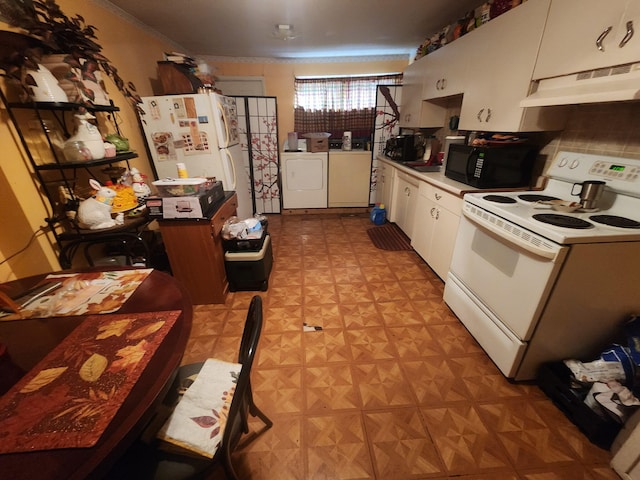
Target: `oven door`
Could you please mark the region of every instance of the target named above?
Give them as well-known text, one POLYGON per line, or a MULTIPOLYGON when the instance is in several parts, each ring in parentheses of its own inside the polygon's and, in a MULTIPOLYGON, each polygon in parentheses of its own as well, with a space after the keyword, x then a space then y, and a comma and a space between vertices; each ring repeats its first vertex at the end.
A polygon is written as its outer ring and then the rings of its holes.
POLYGON ((463 209, 463 216, 460 223, 450 269, 451 273, 512 332, 523 341, 529 340, 548 297, 568 248, 549 241, 509 223, 476 207, 463 209))
POLYGON ((527 344, 517 337, 492 314, 453 274, 449 272, 444 293, 444 300, 505 376, 510 378, 515 377, 526 350, 527 344))

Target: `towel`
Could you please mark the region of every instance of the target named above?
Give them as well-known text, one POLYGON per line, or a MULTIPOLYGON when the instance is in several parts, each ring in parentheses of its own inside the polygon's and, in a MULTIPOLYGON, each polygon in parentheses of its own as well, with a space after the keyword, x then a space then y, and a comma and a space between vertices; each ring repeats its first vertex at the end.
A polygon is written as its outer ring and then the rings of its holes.
POLYGON ((158 432, 157 437, 164 443, 168 450, 177 450, 184 453, 213 458, 221 443, 225 426, 240 370, 243 365, 208 358, 192 385, 187 389, 170 416, 158 432))

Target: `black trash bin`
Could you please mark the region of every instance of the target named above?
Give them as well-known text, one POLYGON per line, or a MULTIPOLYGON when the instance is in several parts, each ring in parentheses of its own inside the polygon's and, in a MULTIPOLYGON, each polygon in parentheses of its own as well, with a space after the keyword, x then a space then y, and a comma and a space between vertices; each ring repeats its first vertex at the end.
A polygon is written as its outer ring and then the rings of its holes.
POLYGON ((266 291, 268 288, 268 283, 273 261, 272 249, 270 237, 267 233, 260 249, 256 251, 252 250, 243 250, 229 251, 225 252, 225 267, 230 291, 266 291))

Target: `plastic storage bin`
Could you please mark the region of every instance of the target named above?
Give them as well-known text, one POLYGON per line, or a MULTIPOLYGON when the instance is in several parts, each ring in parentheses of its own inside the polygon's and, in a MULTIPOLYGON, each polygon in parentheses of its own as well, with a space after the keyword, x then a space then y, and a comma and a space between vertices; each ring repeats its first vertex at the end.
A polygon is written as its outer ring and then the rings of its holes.
POLYGON ((271 241, 268 233, 264 240, 262 247, 259 251, 249 251, 225 252, 225 267, 230 291, 266 291, 268 288, 268 281, 273 262, 271 241))
POLYGON ((572 422, 584 433, 591 442, 605 449, 609 449, 614 439, 621 429, 621 425, 609 418, 601 417, 583 402, 590 388, 588 387, 577 389, 570 387, 571 370, 561 362, 547 363, 541 367, 538 374, 538 384, 541 389, 565 415, 572 422))
POLYGON ((213 184, 213 182, 205 178, 182 178, 178 179, 164 179, 151 182, 157 189, 158 195, 162 197, 179 196, 191 196, 205 193, 213 184))
POLYGON ((223 247, 226 252, 251 251, 260 251, 262 248, 268 232, 263 228, 259 237, 253 237, 241 239, 234 238, 232 239, 227 239, 223 238, 223 247))

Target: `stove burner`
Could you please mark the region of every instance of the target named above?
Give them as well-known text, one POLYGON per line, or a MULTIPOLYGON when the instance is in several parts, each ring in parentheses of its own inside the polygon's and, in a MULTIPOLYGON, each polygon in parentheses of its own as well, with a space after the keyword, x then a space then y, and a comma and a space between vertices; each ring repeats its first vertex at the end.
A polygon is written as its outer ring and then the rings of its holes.
POLYGON ((589 217, 594 222, 610 226, 618 227, 623 228, 636 229, 640 228, 640 222, 630 219, 623 217, 612 215, 594 215, 589 217))
POLYGON ((482 198, 485 200, 496 203, 509 204, 517 203, 516 202, 516 200, 510 197, 508 197, 501 195, 487 195, 482 198))
POLYGON ((519 197, 518 198, 524 201, 529 202, 538 202, 556 200, 560 200, 556 197, 546 195, 534 194, 522 194, 517 196, 519 197))
POLYGON ((591 223, 579 218, 556 214, 535 214, 532 218, 541 222, 549 224, 556 226, 569 228, 576 229, 586 229, 595 227, 591 223))

